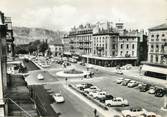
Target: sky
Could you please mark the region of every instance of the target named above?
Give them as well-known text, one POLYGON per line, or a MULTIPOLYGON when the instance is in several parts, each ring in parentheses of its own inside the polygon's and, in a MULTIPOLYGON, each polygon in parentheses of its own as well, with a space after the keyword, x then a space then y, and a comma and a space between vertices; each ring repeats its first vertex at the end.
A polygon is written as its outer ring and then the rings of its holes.
POLYGON ((94 24, 99 21, 110 21, 115 23, 119 21, 124 22, 126 27, 134 29, 135 28, 142 29, 146 29, 167 22, 167 0, 0 0, 0 11, 4 12, 6 16, 12 17, 13 24, 14 26, 37 27, 55 30, 69 31, 73 26, 77 26, 81 24, 92 23, 94 24))

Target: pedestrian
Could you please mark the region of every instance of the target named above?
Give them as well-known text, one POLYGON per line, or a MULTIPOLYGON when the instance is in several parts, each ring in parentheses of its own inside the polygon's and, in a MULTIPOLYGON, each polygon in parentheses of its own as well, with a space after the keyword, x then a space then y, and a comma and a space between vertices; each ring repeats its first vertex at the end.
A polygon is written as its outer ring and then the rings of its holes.
POLYGON ((94 109, 94 116, 97 117, 97 111, 98 110, 94 109))
POLYGON ((67 77, 65 78, 66 84, 67 85, 68 78, 67 77))

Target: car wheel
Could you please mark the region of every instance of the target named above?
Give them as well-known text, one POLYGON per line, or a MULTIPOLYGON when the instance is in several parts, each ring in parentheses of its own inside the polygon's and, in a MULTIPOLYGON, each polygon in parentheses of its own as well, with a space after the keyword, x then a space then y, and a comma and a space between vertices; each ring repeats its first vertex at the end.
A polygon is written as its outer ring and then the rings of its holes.
POLYGON ((125 107, 127 105, 123 104, 122 103, 122 107, 125 107))
POLYGON ((107 104, 108 107, 111 107, 111 104, 107 104))
POLYGON ((126 117, 132 117, 130 115, 126 115, 126 117))

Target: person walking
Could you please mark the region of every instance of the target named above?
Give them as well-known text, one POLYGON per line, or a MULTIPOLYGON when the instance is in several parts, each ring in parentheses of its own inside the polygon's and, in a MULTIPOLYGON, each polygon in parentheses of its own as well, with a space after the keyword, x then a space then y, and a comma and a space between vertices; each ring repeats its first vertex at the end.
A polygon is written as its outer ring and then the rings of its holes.
POLYGON ((97 111, 98 110, 94 109, 94 116, 97 117, 97 111))

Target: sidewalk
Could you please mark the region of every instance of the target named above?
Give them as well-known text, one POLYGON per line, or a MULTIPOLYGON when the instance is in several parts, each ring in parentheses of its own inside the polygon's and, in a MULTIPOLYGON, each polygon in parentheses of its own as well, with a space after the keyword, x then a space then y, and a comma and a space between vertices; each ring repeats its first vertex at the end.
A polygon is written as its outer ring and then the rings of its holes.
POLYGON ((121 113, 116 111, 113 109, 109 109, 108 111, 104 110, 91 101, 89 100, 88 99, 77 92, 65 85, 64 84, 64 88, 65 88, 72 93, 78 97, 83 101, 93 108, 95 108, 99 113, 105 117, 117 117, 115 116, 119 117, 122 117, 121 113))
MULTIPOLYGON (((121 76, 126 77, 130 77, 132 79, 144 82, 149 83, 160 86, 165 87, 167 86, 167 80, 163 80, 153 77, 145 76, 139 73, 139 71, 138 67, 135 67, 130 70, 122 70, 122 71, 124 75, 121 76)), ((113 73, 116 73, 117 71, 115 67, 104 67, 96 65, 91 64, 87 64, 93 66, 93 68, 94 68, 105 71, 113 73)))

